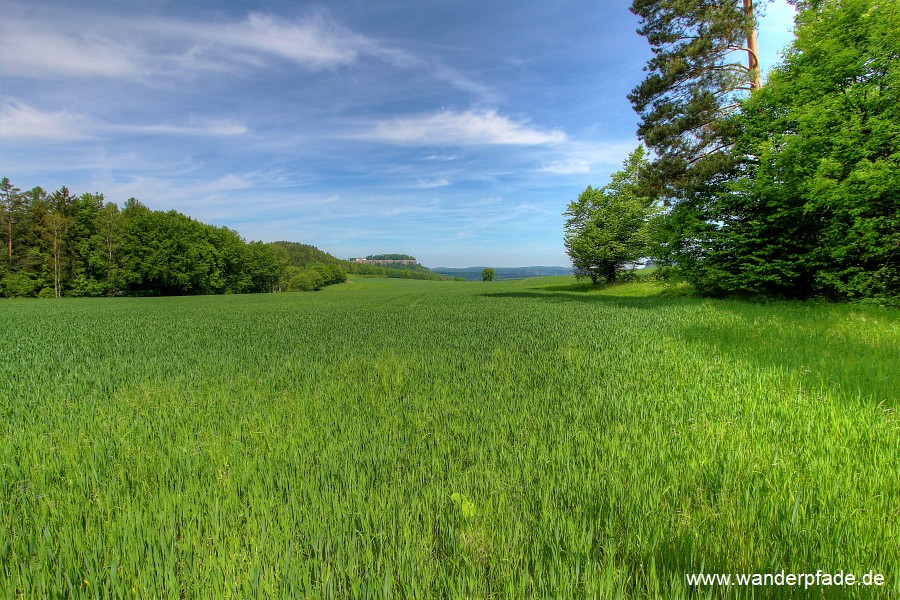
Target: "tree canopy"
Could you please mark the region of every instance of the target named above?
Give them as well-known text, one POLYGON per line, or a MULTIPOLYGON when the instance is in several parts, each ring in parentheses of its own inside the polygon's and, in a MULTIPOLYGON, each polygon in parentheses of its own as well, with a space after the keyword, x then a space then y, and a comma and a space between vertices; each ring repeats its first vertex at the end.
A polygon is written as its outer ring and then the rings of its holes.
POLYGON ((817 296, 833 299, 896 298, 900 295, 900 37, 900 3, 871 0, 799 1, 795 40, 763 86, 740 84, 753 70, 722 62, 752 24, 752 13, 745 11, 742 25, 739 3, 635 1, 632 9, 642 17, 642 30, 654 51, 647 78, 630 96, 642 119, 639 135, 657 155, 642 172, 642 185, 662 193, 670 207, 658 225, 655 257, 706 294, 769 295, 798 298, 817 296))
POLYGON ((737 107, 741 96, 760 85, 755 45, 755 16, 751 0, 684 0, 677 2, 657 0, 634 0, 630 10, 641 18, 640 34, 646 37, 654 55, 645 68, 649 75, 628 96, 641 118, 637 135, 655 154, 651 168, 643 170, 643 177, 656 193, 671 202, 690 200, 719 174, 729 169, 732 161, 729 151, 735 135, 726 118, 737 107))
POLYGON ((641 172, 649 165, 644 147, 640 146, 625 161, 623 170, 613 174, 610 183, 600 189, 589 187, 567 206, 564 243, 578 277, 589 277, 595 284, 601 281, 611 284, 624 269, 649 254, 651 239, 650 220, 656 212, 656 198, 642 195, 639 179, 641 172))
MULTIPOLYGON (((176 211, 153 211, 132 197, 121 209, 98 193, 86 193, 75 197, 66 186, 50 194, 38 187, 23 193, 5 178, 0 183, 0 196, 5 238, 0 254, 0 296, 57 296, 172 295, 265 292, 288 288, 285 276, 286 260, 276 247, 260 242, 247 242, 231 229, 204 224, 176 211)), ((322 284, 338 279, 333 273, 322 284)))

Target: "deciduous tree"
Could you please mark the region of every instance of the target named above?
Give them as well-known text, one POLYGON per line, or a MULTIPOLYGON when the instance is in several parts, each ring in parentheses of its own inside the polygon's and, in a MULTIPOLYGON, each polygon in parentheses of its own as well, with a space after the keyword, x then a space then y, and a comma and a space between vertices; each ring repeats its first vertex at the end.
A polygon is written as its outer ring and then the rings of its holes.
POLYGON ((741 133, 736 146, 743 165, 731 185, 734 193, 721 197, 731 204, 725 208, 719 250, 709 258, 717 268, 718 285, 722 290, 797 296, 823 295, 834 299, 900 296, 900 34, 900 3, 869 0, 843 0, 839 2, 806 2, 801 6, 795 40, 781 65, 773 71, 763 89, 746 101, 736 122, 741 133))
POLYGON ((622 170, 613 174, 610 183, 601 189, 589 187, 574 201, 568 205, 564 242, 578 277, 590 277, 594 285, 601 281, 612 283, 627 266, 648 255, 651 241, 650 221, 657 211, 655 197, 643 195, 639 183, 640 173, 648 164, 644 148, 640 145, 627 159, 622 170))

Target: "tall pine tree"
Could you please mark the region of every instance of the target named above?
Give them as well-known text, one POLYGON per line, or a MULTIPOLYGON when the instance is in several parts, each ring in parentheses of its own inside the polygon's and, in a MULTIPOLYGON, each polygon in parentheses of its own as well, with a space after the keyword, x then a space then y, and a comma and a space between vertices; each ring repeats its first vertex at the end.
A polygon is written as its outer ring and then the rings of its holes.
POLYGON ((639 33, 647 38, 654 55, 645 68, 649 75, 628 96, 641 118, 638 135, 657 156, 645 174, 658 193, 672 202, 690 199, 699 190, 705 190, 711 177, 730 168, 733 162, 729 151, 735 134, 726 117, 738 107, 740 98, 761 85, 757 56, 754 7, 751 0, 634 0, 631 10, 642 19, 639 33))

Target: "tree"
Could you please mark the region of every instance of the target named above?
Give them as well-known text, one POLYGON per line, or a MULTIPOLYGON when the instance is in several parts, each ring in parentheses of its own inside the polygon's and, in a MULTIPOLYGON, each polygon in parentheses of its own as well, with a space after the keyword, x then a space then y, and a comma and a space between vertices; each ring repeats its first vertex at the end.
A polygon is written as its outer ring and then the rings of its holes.
POLYGON ((701 281, 699 267, 709 253, 715 251, 717 230, 721 212, 718 202, 740 163, 733 147, 738 132, 730 116, 739 108, 741 99, 761 85, 757 56, 754 5, 751 0, 634 0, 630 9, 641 18, 640 34, 646 36, 654 55, 645 68, 649 75, 628 96, 641 118, 637 135, 653 152, 656 158, 640 173, 645 195, 659 196, 670 209, 659 224, 656 257, 660 264, 674 266, 677 272, 697 285, 701 281))
POLYGON ((565 216, 569 217, 565 225, 565 245, 578 277, 590 277, 594 285, 601 281, 612 283, 627 266, 648 255, 651 241, 650 221, 658 212, 656 198, 642 194, 639 179, 641 171, 647 168, 648 162, 643 146, 639 146, 625 161, 623 170, 613 174, 610 183, 601 189, 587 188, 576 201, 570 202, 565 216))
POLYGON ((44 221, 43 234, 49 246, 49 258, 52 271, 53 289, 54 297, 60 298, 62 294, 62 286, 63 270, 65 266, 65 242, 71 223, 71 219, 60 212, 51 212, 46 215, 44 221))
POLYGON ((96 216, 96 229, 102 248, 102 258, 105 263, 105 280, 107 293, 114 294, 124 292, 125 284, 121 276, 121 269, 119 263, 119 250, 121 246, 124 226, 124 219, 115 203, 107 202, 96 216))
POLYGON ((0 209, 3 220, 6 224, 7 250, 8 265, 11 269, 13 265, 13 225, 17 218, 22 206, 22 197, 20 189, 13 186, 8 178, 4 177, 0 182, 0 209))
POLYGON ((45 219, 50 210, 47 191, 40 187, 35 187, 23 194, 23 207, 20 231, 20 250, 17 254, 19 268, 33 276, 37 290, 49 289, 47 286, 52 279, 51 275, 48 246, 44 233, 44 225, 45 219))
POLYGON ((492 281, 494 279, 495 273, 494 269, 490 268, 484 268, 482 271, 482 280, 486 282, 492 281))
POLYGON ((754 7, 751 0, 684 0, 677 2, 662 0, 634 0, 631 10, 642 19, 639 33, 647 38, 654 56, 644 69, 650 73, 628 96, 641 118, 637 136, 657 155, 650 168, 644 174, 645 182, 668 201, 676 202, 688 199, 706 187, 713 175, 726 171, 733 165, 729 151, 735 132, 728 127, 727 116, 737 108, 739 99, 761 85, 757 56, 754 7), (748 56, 746 66, 740 59, 748 56))
POLYGON ((745 102, 735 122, 740 133, 735 146, 742 165, 730 185, 731 193, 720 198, 722 221, 718 247, 708 258, 716 289, 729 293, 760 293, 802 297, 822 295, 835 299, 900 296, 900 52, 900 4, 870 0, 804 3, 797 20, 796 39, 781 65, 772 72, 765 87, 745 102))

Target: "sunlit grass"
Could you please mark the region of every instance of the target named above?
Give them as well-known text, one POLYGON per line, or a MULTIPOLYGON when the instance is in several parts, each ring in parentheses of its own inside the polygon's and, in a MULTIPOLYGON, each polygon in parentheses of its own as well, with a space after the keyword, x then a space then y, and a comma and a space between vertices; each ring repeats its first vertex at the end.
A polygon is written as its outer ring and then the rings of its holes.
MULTIPOLYGON (((898 474, 900 367, 899 313, 871 308, 795 303, 750 304, 661 295, 657 284, 637 283, 598 290, 576 286, 572 277, 520 281, 471 283, 362 279, 317 293, 187 298, 14 301, 0 303, 0 382, 0 591, 10 596, 253 597, 670 597, 687 595, 686 572, 879 571, 889 579, 883 589, 827 589, 838 597, 890 597, 900 592, 900 478, 898 474)), ((756 597, 783 596, 785 591, 756 588, 756 597)))

